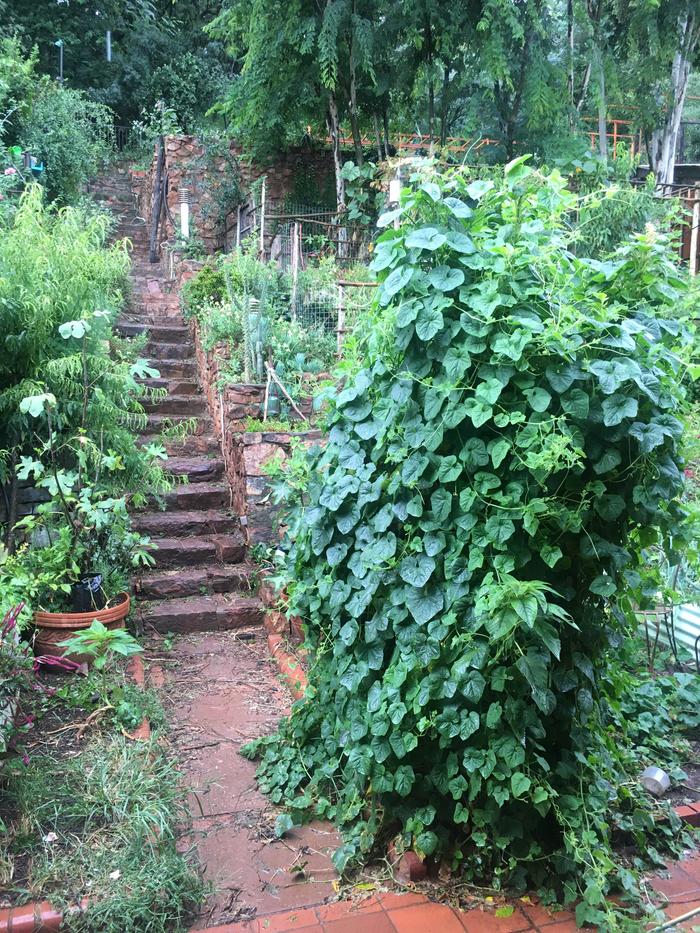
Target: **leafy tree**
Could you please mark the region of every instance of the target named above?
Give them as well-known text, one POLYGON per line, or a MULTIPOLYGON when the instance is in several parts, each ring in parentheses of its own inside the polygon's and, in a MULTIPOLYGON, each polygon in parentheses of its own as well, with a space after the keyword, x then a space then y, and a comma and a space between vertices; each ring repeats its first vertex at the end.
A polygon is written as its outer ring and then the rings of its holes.
POLYGON ((624 17, 620 44, 625 53, 629 82, 634 91, 634 102, 643 109, 643 128, 646 133, 650 164, 659 185, 672 184, 679 129, 691 71, 700 59, 700 11, 695 0, 667 0, 636 3, 627 0, 620 4, 620 16, 624 17))
POLYGON ((224 79, 224 72, 216 57, 185 51, 174 60, 162 65, 154 70, 147 80, 145 100, 146 106, 152 109, 160 99, 167 102, 168 107, 172 109, 179 124, 184 132, 189 133, 196 131, 204 113, 212 107, 223 89, 224 79))
POLYGON ((6 542, 12 544, 17 472, 22 457, 32 455, 37 444, 48 441, 47 424, 39 417, 50 405, 55 448, 70 442, 110 457, 119 495, 125 488, 162 490, 165 486, 162 471, 156 465, 164 455, 162 448, 143 449, 134 434, 146 422, 141 401, 149 391, 135 379, 154 373, 138 355, 140 347, 112 334, 112 324, 124 300, 128 259, 123 244, 105 248, 105 241, 111 227, 107 216, 86 207, 47 207, 38 184, 27 188, 16 214, 0 230, 0 483, 10 482, 6 542))
POLYGON ((672 554, 683 540, 681 423, 673 412, 682 404, 682 332, 677 306, 684 289, 664 238, 651 228, 625 245, 611 262, 597 263, 570 255, 565 221, 576 202, 561 176, 530 172, 522 158, 508 165, 501 187, 457 171, 442 180, 429 172, 414 174, 399 209, 384 216, 374 266, 382 281, 362 368, 340 390, 330 413, 328 445, 310 454, 306 483, 290 516, 287 573, 291 611, 305 619, 312 656, 309 691, 274 736, 254 743, 248 754, 262 754, 260 786, 289 811, 280 828, 317 815, 335 820, 344 834, 335 862, 340 869, 366 858, 377 842, 392 836, 424 857, 445 858, 476 884, 551 887, 567 900, 583 896, 576 917, 602 928, 608 921, 603 897, 615 881, 633 889, 633 876, 615 860, 612 834, 627 831, 647 858, 678 829, 654 823, 654 804, 635 783, 635 765, 610 724, 605 702, 610 658, 636 606, 644 606, 659 584, 643 550, 656 543, 672 554))
MULTIPOLYGON (((208 41, 201 27, 214 16, 219 5, 207 0, 115 0, 58 3, 44 0, 29 4, 19 0, 7 0, 1 30, 17 34, 27 49, 37 48, 39 72, 54 78, 58 75, 58 51, 54 43, 60 39, 64 44, 64 82, 72 88, 87 91, 95 100, 114 108, 119 122, 128 123, 137 118, 148 99, 148 89, 162 68, 159 79, 164 91, 179 94, 178 100, 184 104, 185 90, 182 83, 188 60, 199 96, 196 121, 191 111, 192 101, 178 115, 183 123, 200 122, 213 100, 212 89, 222 70, 222 49, 208 41), (112 62, 106 60, 106 30, 112 33, 112 62), (212 82, 207 86, 207 71, 212 82), (194 56, 196 65, 187 57, 194 56), (173 88, 174 75, 179 75, 173 88)), ((167 101, 171 108, 179 101, 167 101)))
POLYGON ((23 117, 18 128, 18 140, 23 149, 27 150, 46 166, 42 179, 51 197, 66 203, 73 202, 87 181, 95 175, 112 150, 113 126, 111 110, 89 99, 85 93, 44 81, 33 104, 23 117))

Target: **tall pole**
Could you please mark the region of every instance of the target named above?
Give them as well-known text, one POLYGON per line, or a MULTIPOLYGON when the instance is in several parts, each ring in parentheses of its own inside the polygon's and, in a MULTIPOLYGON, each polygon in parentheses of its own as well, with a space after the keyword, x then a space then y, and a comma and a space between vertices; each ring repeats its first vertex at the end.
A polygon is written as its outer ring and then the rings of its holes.
POLYGON ((260 257, 263 261, 265 258, 265 220, 266 198, 266 177, 264 176, 262 181, 261 194, 260 232, 260 246, 259 244, 260 257))
POLYGON ((59 50, 59 82, 63 84, 64 61, 63 54, 64 44, 62 39, 58 39, 54 44, 59 50))

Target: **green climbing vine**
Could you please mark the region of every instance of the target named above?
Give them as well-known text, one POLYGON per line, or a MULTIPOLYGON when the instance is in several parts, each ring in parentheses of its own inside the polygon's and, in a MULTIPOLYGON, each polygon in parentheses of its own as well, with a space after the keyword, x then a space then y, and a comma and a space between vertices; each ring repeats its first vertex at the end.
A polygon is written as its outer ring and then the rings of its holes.
POLYGON ((654 820, 663 806, 646 797, 636 780, 636 766, 609 713, 610 660, 629 627, 635 606, 647 606, 659 587, 653 563, 645 559, 645 549, 656 545, 672 556, 685 536, 680 452, 684 332, 678 310, 685 286, 663 236, 650 227, 603 263, 575 256, 568 250, 566 220, 576 200, 559 174, 544 175, 529 168, 524 157, 508 165, 503 183, 470 179, 463 170, 438 178, 428 166, 414 173, 397 210, 385 214, 373 264, 381 282, 362 367, 346 380, 330 409, 328 445, 310 453, 303 483, 291 477, 287 568, 291 610, 305 618, 313 659, 309 690, 274 736, 249 745, 248 754, 261 757, 260 787, 288 809, 279 829, 316 816, 335 820, 345 839, 335 858, 339 870, 361 862, 392 837, 424 858, 443 859, 474 883, 519 889, 537 886, 568 902, 581 898, 576 917, 603 929, 615 923, 603 898, 613 885, 634 892, 633 863, 640 867, 671 845, 680 823, 654 820), (616 837, 635 847, 637 862, 621 862, 612 845, 616 837))

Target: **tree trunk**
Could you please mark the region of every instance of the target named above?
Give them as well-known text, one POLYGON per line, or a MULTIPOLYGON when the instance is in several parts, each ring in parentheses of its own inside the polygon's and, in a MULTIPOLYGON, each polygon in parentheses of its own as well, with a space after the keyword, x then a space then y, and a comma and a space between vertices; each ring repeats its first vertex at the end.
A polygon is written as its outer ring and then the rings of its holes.
POLYGON ((580 114, 582 108, 586 99, 592 68, 590 60, 585 67, 579 98, 576 104, 576 111, 580 114))
POLYGON ((345 197, 345 186, 342 171, 343 166, 340 145, 340 132, 337 102, 333 92, 329 92, 328 105, 328 128, 331 141, 335 172, 336 196, 339 226, 338 231, 338 246, 337 250, 338 258, 345 258, 347 254, 347 229, 342 223, 342 216, 346 210, 345 197))
POLYGON ((428 84, 428 134, 430 138, 430 150, 432 156, 433 148, 434 122, 435 112, 435 97, 433 67, 433 43, 432 28, 429 16, 425 20, 425 39, 426 61, 428 84))
POLYGON ((383 109, 382 117, 383 117, 384 147, 387 158, 389 157, 390 138, 389 129, 388 109, 387 110, 386 104, 383 109))
POLYGON ((373 115, 373 121, 375 136, 378 158, 380 162, 384 159, 379 121, 378 115, 374 112, 373 115))
MULTIPOLYGON (((349 58, 350 82, 350 118, 357 165, 362 167, 364 160, 361 135, 359 124, 357 106, 356 67, 355 42, 354 28, 350 39, 349 58)), ((356 7, 353 2, 353 20, 356 13, 356 7)))
POLYGON ((342 171, 343 166, 340 145, 340 136, 339 117, 337 103, 334 93, 329 92, 328 105, 328 128, 331 141, 335 173, 335 178, 337 209, 340 212, 345 210, 345 186, 342 171))
POLYGON ((573 129, 575 100, 574 99, 575 92, 574 83, 574 17, 573 0, 567 0, 567 36, 568 58, 568 93, 570 110, 569 121, 570 129, 573 129))
POLYGON ((351 103, 350 114, 350 120, 354 146, 356 162, 357 166, 362 166, 364 163, 364 159, 362 141, 357 114, 351 103))
POLYGON ((679 45, 674 56, 671 77, 671 85, 672 101, 661 127, 652 134, 649 150, 651 168, 656 177, 657 185, 661 186, 673 184, 675 171, 677 142, 691 67, 691 63, 700 39, 700 22, 694 12, 687 11, 679 20, 679 45))
POLYGON ((440 144, 444 147, 446 143, 448 128, 449 104, 450 74, 451 66, 451 62, 444 62, 444 68, 440 106, 440 144))

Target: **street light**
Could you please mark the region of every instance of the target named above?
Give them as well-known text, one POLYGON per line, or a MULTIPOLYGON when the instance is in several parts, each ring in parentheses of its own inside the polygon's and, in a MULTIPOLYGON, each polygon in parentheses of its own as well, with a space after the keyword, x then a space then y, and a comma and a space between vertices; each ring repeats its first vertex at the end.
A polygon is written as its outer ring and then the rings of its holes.
POLYGON ((54 44, 59 50, 59 81, 63 84, 63 54, 64 44, 63 40, 60 39, 54 42, 54 44))

